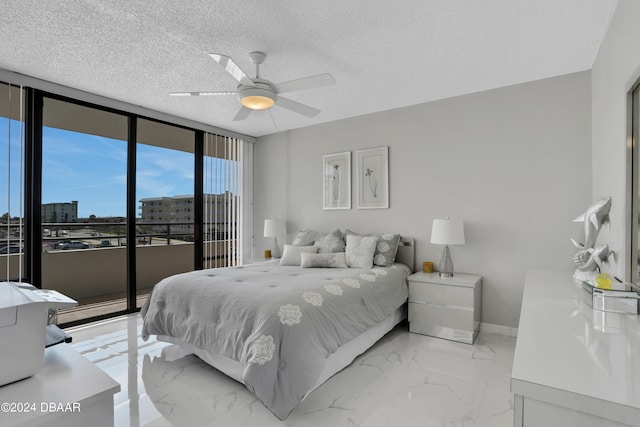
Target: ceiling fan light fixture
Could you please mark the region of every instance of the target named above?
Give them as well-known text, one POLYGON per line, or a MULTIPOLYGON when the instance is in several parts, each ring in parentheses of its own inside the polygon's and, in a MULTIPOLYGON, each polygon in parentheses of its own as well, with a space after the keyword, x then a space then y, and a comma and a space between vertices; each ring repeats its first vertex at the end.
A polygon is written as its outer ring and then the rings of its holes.
POLYGON ((236 94, 242 106, 234 117, 233 121, 245 120, 253 110, 267 110, 276 104, 280 107, 311 118, 319 114, 319 110, 289 98, 279 96, 279 94, 301 90, 306 90, 335 84, 335 80, 330 74, 326 73, 288 81, 276 85, 270 81, 260 77, 259 66, 264 62, 266 55, 262 52, 251 52, 249 56, 256 69, 255 78, 249 77, 229 56, 213 53, 209 55, 215 61, 238 82, 237 91, 175 92, 169 94, 175 96, 208 96, 236 94))
POLYGON ((256 110, 262 110, 270 108, 275 104, 275 101, 271 98, 263 96, 257 95, 255 96, 248 96, 244 97, 241 101, 242 105, 249 109, 256 110))
POLYGON ((275 104, 276 94, 270 89, 259 87, 243 87, 239 92, 240 101, 244 107, 254 110, 262 110, 270 108, 275 104))

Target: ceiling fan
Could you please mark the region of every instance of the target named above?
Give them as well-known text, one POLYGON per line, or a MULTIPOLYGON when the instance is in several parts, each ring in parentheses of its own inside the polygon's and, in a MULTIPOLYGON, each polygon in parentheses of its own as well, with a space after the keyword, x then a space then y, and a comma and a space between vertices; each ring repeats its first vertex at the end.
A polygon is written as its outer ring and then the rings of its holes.
POLYGON ((335 80, 329 73, 321 74, 275 84, 268 80, 261 78, 259 72, 259 66, 264 62, 266 55, 262 52, 251 52, 249 55, 252 63, 256 65, 256 78, 251 78, 229 57, 221 54, 211 53, 210 56, 239 82, 236 91, 177 92, 169 93, 173 96, 202 96, 237 95, 242 106, 233 120, 237 121, 246 119, 253 110, 264 110, 276 105, 309 117, 316 117, 320 110, 279 95, 283 93, 316 88, 335 84, 335 80))

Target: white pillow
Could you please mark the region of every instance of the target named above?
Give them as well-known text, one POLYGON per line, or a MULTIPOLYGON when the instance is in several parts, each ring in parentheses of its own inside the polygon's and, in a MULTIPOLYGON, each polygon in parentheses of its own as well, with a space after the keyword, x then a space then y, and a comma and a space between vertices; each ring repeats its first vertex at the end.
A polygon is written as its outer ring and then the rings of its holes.
POLYGON ((319 247, 311 246, 300 246, 286 245, 285 243, 284 248, 283 255, 280 261, 280 265, 301 266, 301 253, 317 253, 319 247))
POLYGON ((301 267, 306 268, 347 268, 345 261, 345 252, 339 252, 337 253, 319 253, 315 254, 311 253, 301 253, 301 267))
MULTIPOLYGON (((376 237, 378 241, 373 260, 374 265, 389 267, 394 263, 401 238, 400 234, 367 234, 366 236, 376 237)), ((345 230, 344 235, 345 237, 350 234, 357 235, 362 235, 349 230, 345 230)))
POLYGON ((372 268, 373 264, 373 258, 377 243, 377 237, 346 235, 346 263, 348 267, 368 269, 372 268))

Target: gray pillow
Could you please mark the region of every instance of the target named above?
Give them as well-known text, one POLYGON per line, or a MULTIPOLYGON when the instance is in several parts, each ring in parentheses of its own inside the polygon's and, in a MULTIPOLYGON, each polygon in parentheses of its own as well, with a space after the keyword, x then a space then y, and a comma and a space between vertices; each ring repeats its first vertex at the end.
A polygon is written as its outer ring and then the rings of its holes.
POLYGON ((345 255, 344 251, 339 253, 324 253, 320 254, 306 253, 301 253, 301 267, 304 268, 347 268, 345 261, 345 255))
MULTIPOLYGON (((386 267, 393 265, 396 257, 401 236, 398 234, 368 234, 365 236, 372 236, 378 238, 373 260, 374 265, 386 267)), ((345 230, 344 234, 345 238, 350 234, 355 235, 361 235, 349 230, 345 230)))
POLYGON ((341 231, 337 228, 335 231, 329 234, 324 235, 314 242, 314 246, 319 247, 318 253, 332 253, 345 252, 345 243, 343 239, 341 231))
POLYGON ((303 229, 299 231, 296 236, 293 240, 292 245, 295 246, 309 246, 313 245, 316 239, 316 233, 310 230, 303 229))

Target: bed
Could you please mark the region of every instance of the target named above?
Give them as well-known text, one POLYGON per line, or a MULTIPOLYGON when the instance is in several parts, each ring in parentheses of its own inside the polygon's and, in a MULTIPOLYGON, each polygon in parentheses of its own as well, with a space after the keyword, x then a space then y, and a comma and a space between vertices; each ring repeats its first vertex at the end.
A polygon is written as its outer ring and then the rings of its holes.
POLYGON ((281 266, 277 261, 227 268, 195 271, 168 277, 157 284, 141 311, 143 322, 142 338, 146 340, 153 334, 160 340, 179 345, 183 354, 195 354, 204 361, 243 384, 262 401, 269 410, 280 419, 285 419, 300 401, 334 374, 350 364, 356 357, 370 347, 406 317, 407 279, 414 267, 413 239, 402 238, 394 263, 390 266, 367 268, 302 268, 298 266, 281 266))

